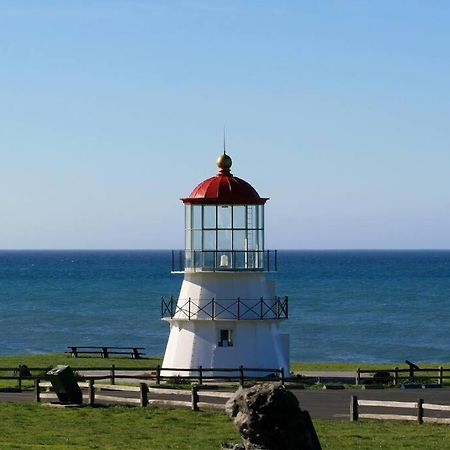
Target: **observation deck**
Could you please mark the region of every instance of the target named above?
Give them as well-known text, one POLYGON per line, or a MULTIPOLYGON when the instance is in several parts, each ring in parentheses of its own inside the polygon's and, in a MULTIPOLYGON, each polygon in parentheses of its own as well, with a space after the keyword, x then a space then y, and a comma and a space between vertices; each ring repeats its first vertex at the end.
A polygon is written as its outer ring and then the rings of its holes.
POLYGON ((235 299, 181 299, 167 298, 162 297, 161 304, 161 317, 164 319, 174 319, 190 320, 194 319, 213 320, 276 320, 288 318, 288 297, 281 298, 277 297, 270 299, 243 299, 239 298, 235 299))
POLYGON ((172 273, 199 272, 276 272, 278 269, 277 250, 172 250, 172 273))

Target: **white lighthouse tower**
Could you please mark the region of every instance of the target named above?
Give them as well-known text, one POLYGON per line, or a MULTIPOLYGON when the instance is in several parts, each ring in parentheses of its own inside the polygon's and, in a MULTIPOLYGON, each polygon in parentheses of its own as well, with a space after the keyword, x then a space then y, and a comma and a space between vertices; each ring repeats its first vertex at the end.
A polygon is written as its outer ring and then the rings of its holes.
POLYGON ((277 252, 264 249, 264 208, 267 198, 262 198, 250 184, 232 175, 230 171, 232 160, 225 152, 217 160, 218 174, 200 183, 187 198, 182 198, 185 208, 185 250, 172 253, 172 273, 184 273, 184 278, 178 299, 162 299, 162 318, 170 323, 170 332, 162 367, 173 369, 167 375, 188 375, 175 369, 202 368, 236 368, 242 365, 247 368, 284 368, 287 374, 289 367, 289 336, 280 332, 280 322, 288 317, 288 299, 276 297, 273 282, 266 279, 266 273, 277 270, 277 252))

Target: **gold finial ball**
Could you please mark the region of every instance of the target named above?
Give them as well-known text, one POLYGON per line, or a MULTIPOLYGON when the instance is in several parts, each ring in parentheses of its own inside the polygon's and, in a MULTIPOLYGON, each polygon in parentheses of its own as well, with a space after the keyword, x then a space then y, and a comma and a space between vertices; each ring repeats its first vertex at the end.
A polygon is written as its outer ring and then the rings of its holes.
POLYGON ((229 172, 232 165, 232 159, 224 152, 223 154, 219 156, 216 162, 216 163, 219 168, 221 172, 229 172))

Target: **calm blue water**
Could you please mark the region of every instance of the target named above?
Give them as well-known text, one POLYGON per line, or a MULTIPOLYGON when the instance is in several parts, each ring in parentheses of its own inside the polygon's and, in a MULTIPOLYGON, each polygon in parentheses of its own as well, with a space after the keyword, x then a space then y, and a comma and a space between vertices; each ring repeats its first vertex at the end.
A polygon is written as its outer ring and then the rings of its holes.
MULTIPOLYGON (((290 318, 282 325, 291 336, 291 359, 302 361, 380 361, 395 362, 404 360, 450 362, 450 251, 279 251, 279 273, 270 276, 276 281, 278 296, 289 295, 290 318)), ((171 256, 169 251, 0 251, 0 354, 7 354, 64 351, 67 345, 136 345, 145 347, 149 355, 163 355, 169 326, 160 320, 160 295, 177 296, 182 279, 180 275, 170 275, 171 256)))

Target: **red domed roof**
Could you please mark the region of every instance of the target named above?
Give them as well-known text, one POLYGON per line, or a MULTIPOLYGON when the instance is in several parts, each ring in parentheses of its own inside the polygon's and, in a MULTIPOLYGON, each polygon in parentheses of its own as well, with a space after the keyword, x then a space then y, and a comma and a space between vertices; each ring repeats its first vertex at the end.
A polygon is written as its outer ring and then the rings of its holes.
POLYGON ((219 173, 215 176, 207 179, 200 183, 191 193, 189 197, 180 199, 186 204, 263 204, 269 199, 260 197, 256 190, 247 182, 239 178, 232 175, 229 170, 231 166, 231 158, 225 155, 218 159, 217 163, 220 169, 219 173), (224 156, 227 158, 224 163, 224 156))

